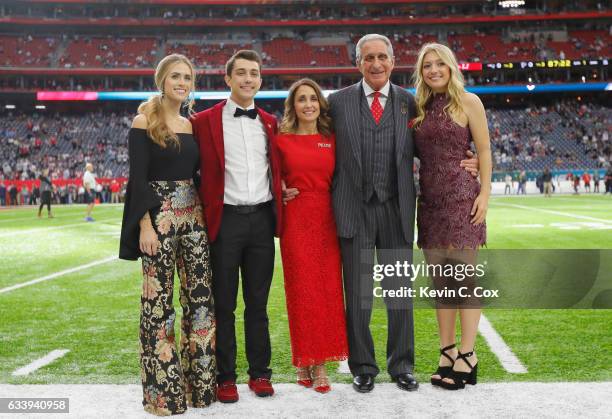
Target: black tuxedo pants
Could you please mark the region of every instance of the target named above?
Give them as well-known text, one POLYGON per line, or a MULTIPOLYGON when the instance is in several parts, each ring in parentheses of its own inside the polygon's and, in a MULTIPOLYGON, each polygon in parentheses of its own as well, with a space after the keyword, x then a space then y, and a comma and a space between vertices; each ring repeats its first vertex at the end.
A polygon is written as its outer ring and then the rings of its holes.
POLYGON ((211 248, 211 256, 213 276, 213 292, 215 304, 217 327, 216 354, 219 383, 236 379, 236 361, 237 349, 235 323, 239 277, 242 277, 242 293, 245 306, 244 315, 245 345, 249 376, 253 378, 270 378, 272 372, 269 366, 271 358, 271 348, 268 324, 267 303, 273 274, 275 253, 274 234, 275 219, 271 205, 265 205, 250 213, 237 211, 237 208, 225 205, 219 233, 211 248))

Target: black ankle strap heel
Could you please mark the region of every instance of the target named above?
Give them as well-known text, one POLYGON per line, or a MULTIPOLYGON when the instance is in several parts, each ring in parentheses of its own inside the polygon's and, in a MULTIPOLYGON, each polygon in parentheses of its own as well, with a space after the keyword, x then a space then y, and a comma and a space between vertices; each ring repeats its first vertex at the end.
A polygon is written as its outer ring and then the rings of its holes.
POLYGON ((446 389, 451 390, 456 390, 465 388, 465 384, 476 385, 477 383, 477 371, 478 363, 472 365, 467 358, 468 358, 474 355, 474 350, 464 354, 459 351, 456 363, 458 359, 462 359, 471 370, 468 372, 464 372, 452 370, 448 377, 453 380, 453 384, 445 381, 441 381, 440 386, 446 389))
POLYGON ((453 366, 456 361, 446 352, 456 347, 455 343, 450 345, 440 349, 440 355, 444 356, 451 362, 451 366, 438 366, 437 370, 431 375, 439 375, 441 378, 431 378, 430 381, 432 385, 436 386, 440 386, 443 378, 447 377, 451 374, 453 366))

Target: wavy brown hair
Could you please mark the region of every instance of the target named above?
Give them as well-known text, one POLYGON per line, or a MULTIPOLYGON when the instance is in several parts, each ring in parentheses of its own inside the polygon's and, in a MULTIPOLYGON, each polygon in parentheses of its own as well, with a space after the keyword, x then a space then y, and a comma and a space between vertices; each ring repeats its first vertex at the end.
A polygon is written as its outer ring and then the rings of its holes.
POLYGON ((137 113, 145 115, 147 122, 147 134, 155 143, 164 148, 169 144, 180 145, 178 135, 171 130, 167 125, 165 121, 164 109, 162 103, 164 94, 163 90, 166 78, 168 76, 170 69, 174 64, 183 63, 187 65, 191 71, 191 84, 188 89, 190 93, 187 100, 183 105, 187 110, 189 117, 194 113, 193 108, 195 101, 191 94, 195 89, 195 70, 191 61, 183 55, 179 54, 172 54, 163 58, 158 64, 155 71, 154 80, 157 88, 160 93, 152 96, 138 107, 137 113))
POLYGON ((331 135, 332 131, 332 121, 329 115, 329 105, 322 92, 321 87, 313 80, 308 78, 304 78, 293 83, 289 90, 288 95, 284 103, 284 114, 280 126, 280 133, 295 133, 298 127, 298 121, 295 109, 295 98, 298 88, 305 85, 313 88, 318 98, 320 110, 320 114, 317 120, 317 129, 319 133, 327 137, 331 135))

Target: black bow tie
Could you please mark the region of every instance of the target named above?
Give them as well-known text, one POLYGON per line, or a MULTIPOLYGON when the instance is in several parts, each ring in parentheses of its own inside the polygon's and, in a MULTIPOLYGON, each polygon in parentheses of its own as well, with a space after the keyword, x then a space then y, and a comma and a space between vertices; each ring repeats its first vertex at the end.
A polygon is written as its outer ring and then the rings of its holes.
POLYGON ((234 117, 237 117, 246 116, 253 120, 257 118, 258 114, 257 109, 255 108, 247 110, 245 110, 241 108, 236 108, 234 115, 234 117))

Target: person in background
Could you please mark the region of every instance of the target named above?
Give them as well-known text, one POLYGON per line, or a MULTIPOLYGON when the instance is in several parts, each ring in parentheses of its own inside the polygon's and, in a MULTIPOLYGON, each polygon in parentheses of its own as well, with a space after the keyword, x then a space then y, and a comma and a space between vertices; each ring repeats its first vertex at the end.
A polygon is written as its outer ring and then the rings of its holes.
POLYGON ((119 195, 121 186, 119 184, 115 178, 111 182, 110 186, 111 196, 111 203, 115 204, 120 202, 119 199, 119 195))
POLYGON ((604 183, 605 189, 604 195, 608 193, 612 194, 612 167, 610 167, 606 172, 604 179, 604 183))
POLYGON ((42 218, 42 210, 45 205, 47 206, 47 212, 48 218, 53 218, 51 210, 51 206, 53 186, 49 177, 49 173, 48 169, 44 169, 39 177, 40 185, 40 204, 38 212, 38 218, 42 218))
POLYGON ((593 182, 594 184, 593 193, 599 193, 600 191, 599 185, 600 179, 599 170, 595 170, 593 176, 593 182))
POLYGON ((522 170, 519 175, 518 179, 518 183, 517 194, 526 194, 526 188, 527 178, 526 171, 522 170))
POLYGON ((22 205, 30 205, 29 198, 31 194, 29 189, 28 185, 24 183, 21 190, 21 199, 22 205))
POLYGON ((0 206, 5 206, 6 204, 6 198, 7 190, 5 185, 4 182, 0 182, 0 206))
POLYGON ((573 180, 574 194, 577 195, 579 194, 580 180, 580 176, 577 174, 573 174, 573 180))
POLYGON ((586 192, 590 193, 591 191, 591 177, 589 173, 588 172, 584 172, 582 175, 582 179, 584 183, 585 191, 586 192))
POLYGON ((9 186, 9 192, 10 204, 11 206, 20 205, 18 198, 19 192, 18 187, 17 189, 16 185, 13 184, 9 186))
POLYGON ((504 195, 509 194, 511 194, 512 186, 512 177, 510 173, 507 173, 504 178, 505 184, 504 195))
POLYGON ((551 197, 552 189, 552 175, 548 167, 546 167, 542 175, 542 179, 544 190, 545 197, 551 197))
POLYGON ((83 176, 82 182, 83 188, 83 201, 86 205, 86 216, 85 221, 89 222, 93 222, 94 220, 91 216, 91 214, 95 204, 95 194, 96 182, 95 177, 93 173, 93 165, 87 162, 83 176))

